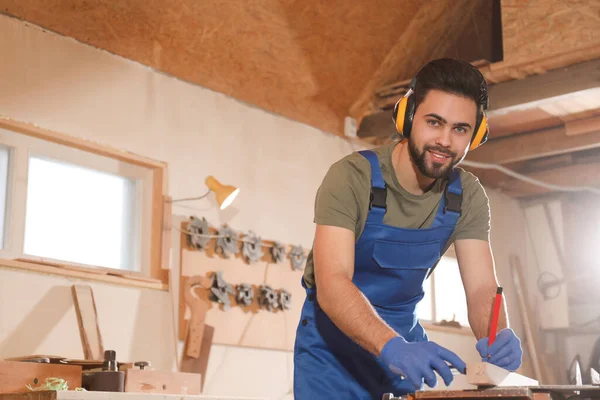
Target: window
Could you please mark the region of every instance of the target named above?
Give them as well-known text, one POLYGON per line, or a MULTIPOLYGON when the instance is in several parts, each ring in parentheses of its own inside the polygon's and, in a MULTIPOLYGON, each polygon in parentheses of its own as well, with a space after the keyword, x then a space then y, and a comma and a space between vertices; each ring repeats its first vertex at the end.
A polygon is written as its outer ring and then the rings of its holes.
POLYGON ((0 121, 0 228, 1 258, 64 268, 69 271, 81 271, 111 277, 117 276, 134 277, 137 283, 162 281, 161 288, 165 288, 167 273, 162 269, 163 219, 164 164, 54 133, 12 122, 0 121), (5 125, 11 123, 18 125, 14 131, 5 125))
POLYGON ((436 323, 442 322, 442 320, 459 322, 463 327, 469 327, 466 299, 458 265, 456 258, 448 256, 443 256, 429 279, 425 281, 424 287, 425 295, 423 299, 418 305, 417 312, 419 319, 436 323))
POLYGON ((136 265, 133 251, 139 232, 135 211, 138 207, 135 194, 136 186, 142 183, 126 177, 111 174, 60 161, 32 155, 29 159, 24 247, 24 254, 78 263, 130 270, 140 270, 140 265, 136 265))

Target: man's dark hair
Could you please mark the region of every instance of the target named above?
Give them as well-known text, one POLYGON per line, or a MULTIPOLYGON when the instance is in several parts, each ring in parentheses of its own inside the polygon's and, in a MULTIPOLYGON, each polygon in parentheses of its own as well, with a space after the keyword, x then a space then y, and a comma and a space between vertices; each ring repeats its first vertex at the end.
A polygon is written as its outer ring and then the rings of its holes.
POLYGON ((414 89, 416 109, 423 101, 425 97, 430 90, 438 90, 472 99, 478 105, 478 120, 482 109, 487 109, 487 85, 485 79, 479 71, 469 63, 460 60, 445 58, 431 61, 427 64, 418 72, 414 89))

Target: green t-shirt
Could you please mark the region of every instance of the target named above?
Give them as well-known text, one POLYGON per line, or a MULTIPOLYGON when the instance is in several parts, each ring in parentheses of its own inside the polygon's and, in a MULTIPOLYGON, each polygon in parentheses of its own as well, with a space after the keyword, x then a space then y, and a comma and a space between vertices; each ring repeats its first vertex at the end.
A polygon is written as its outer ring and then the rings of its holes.
MULTIPOLYGON (((369 161, 361 155, 355 152, 338 161, 331 166, 316 194, 314 223, 322 225, 328 225, 346 228, 354 232, 356 240, 360 237, 367 218, 371 185, 371 169, 369 161)), ((430 227, 434 220, 443 194, 444 184, 443 180, 437 180, 429 191, 421 195, 414 195, 405 190, 399 183, 392 162, 392 152, 398 142, 372 149, 378 156, 383 177, 387 185, 387 210, 383 220, 385 224, 401 228, 422 229, 430 227)), ((472 239, 489 240, 490 224, 489 200, 477 177, 459 167, 463 190, 462 213, 452 234, 442 253, 457 239, 472 239)), ((312 287, 315 281, 314 274, 313 253, 312 248, 308 256, 304 273, 304 279, 307 286, 312 287)))

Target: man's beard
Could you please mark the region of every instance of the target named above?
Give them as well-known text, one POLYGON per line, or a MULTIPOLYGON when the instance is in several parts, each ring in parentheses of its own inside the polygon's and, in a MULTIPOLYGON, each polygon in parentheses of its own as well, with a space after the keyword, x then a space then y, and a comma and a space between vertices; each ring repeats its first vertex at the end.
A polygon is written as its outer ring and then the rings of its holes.
POLYGON ((448 176, 450 172, 461 160, 456 158, 456 153, 452 152, 449 150, 440 146, 425 145, 422 151, 419 151, 413 139, 410 136, 408 140, 410 154, 421 174, 429 178, 435 179, 444 178, 448 176), (443 164, 432 161, 429 166, 426 160, 426 155, 429 150, 445 155, 450 156, 450 163, 445 163, 443 164))

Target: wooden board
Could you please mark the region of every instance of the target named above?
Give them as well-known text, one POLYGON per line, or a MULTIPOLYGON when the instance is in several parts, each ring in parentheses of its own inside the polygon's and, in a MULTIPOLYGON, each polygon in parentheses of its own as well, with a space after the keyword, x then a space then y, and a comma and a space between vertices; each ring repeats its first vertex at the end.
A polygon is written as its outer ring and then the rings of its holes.
MULTIPOLYGON (((188 248, 186 235, 183 233, 181 254, 180 301, 180 339, 185 340, 189 319, 184 293, 187 278, 193 276, 211 276, 217 271, 222 271, 223 279, 233 286, 243 283, 252 285, 255 295, 253 303, 246 308, 236 304, 234 296, 230 296, 231 307, 225 311, 223 305, 209 300, 209 290, 200 288, 195 290, 195 295, 207 303, 208 307, 204 322, 214 328, 213 344, 218 344, 291 351, 293 350, 295 334, 306 292, 301 285, 302 270, 293 270, 288 258, 280 263, 273 263, 268 249, 264 249, 265 254, 259 262, 249 265, 242 257, 241 252, 234 257, 227 259, 215 253, 213 244, 208 245, 206 252, 188 248), (291 308, 287 310, 278 309, 273 312, 260 308, 256 299, 261 284, 268 284, 275 290, 284 289, 291 293, 291 308)), ((268 244, 273 242, 263 240, 268 244)))
POLYGON ((77 316, 85 359, 88 360, 104 360, 104 352, 101 335, 97 321, 97 313, 92 290, 89 285, 73 285, 72 290, 73 298, 77 316))
POLYGON ((126 371, 125 384, 125 392, 155 393, 196 395, 201 393, 201 386, 200 375, 192 373, 148 370, 130 369, 126 371))
POLYGON ((23 393, 18 393, 4 394, 0 395, 0 400, 268 400, 266 398, 239 396, 205 395, 179 395, 155 393, 139 393, 117 392, 79 391, 72 391, 46 391, 23 393))
POLYGON ((201 391, 203 391, 206 378, 206 374, 214 335, 214 327, 205 324, 203 327, 202 340, 198 357, 192 357, 187 355, 185 349, 182 358, 180 369, 181 372, 188 372, 198 374, 200 375, 201 385, 201 391))
POLYGON ((510 386, 515 387, 520 386, 527 387, 539 385, 538 381, 516 373, 507 370, 486 362, 467 363, 467 379, 469 384, 477 386, 510 386))
POLYGON ((518 399, 534 399, 534 393, 528 388, 493 388, 495 389, 483 390, 427 390, 417 391, 414 395, 409 393, 408 398, 409 400, 448 399, 485 399, 489 398, 518 399))
POLYGON ((55 364, 11 361, 0 361, 0 393, 21 392, 30 392, 26 385, 30 385, 34 388, 45 383, 47 377, 60 378, 65 380, 70 390, 81 387, 82 369, 80 366, 63 365, 55 364))

